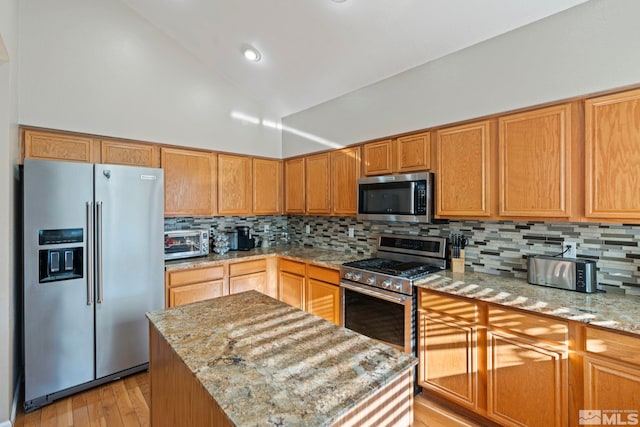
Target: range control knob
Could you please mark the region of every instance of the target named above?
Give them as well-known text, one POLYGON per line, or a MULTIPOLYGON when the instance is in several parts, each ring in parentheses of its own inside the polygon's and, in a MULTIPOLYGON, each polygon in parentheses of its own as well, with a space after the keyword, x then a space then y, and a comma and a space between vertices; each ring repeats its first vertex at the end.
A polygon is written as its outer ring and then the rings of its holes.
POLYGON ((389 279, 385 280, 382 284, 382 286, 386 288, 390 288, 392 284, 392 283, 391 279, 389 279))
POLYGON ((362 277, 362 274, 360 273, 355 273, 353 276, 354 280, 356 281, 360 281, 362 277))
POLYGON ((395 283, 394 288, 396 289, 394 290, 401 291, 402 289, 402 284, 400 283, 395 283))
POLYGON ((347 279, 351 280, 353 277, 353 273, 349 271, 345 273, 344 277, 347 279))
POLYGON ((369 276, 366 280, 369 285, 374 285, 376 281, 376 277, 374 276, 369 276))

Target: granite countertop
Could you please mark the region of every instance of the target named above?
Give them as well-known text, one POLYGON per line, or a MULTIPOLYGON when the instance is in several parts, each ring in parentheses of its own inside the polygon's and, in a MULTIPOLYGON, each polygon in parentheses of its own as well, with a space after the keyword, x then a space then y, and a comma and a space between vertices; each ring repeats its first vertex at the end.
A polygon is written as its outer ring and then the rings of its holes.
POLYGON ((454 273, 450 271, 443 272, 425 277, 416 283, 416 287, 434 290, 505 306, 590 324, 640 335, 640 297, 601 293, 588 294, 528 284, 526 280, 479 273, 454 273))
POLYGON ((388 346, 353 332, 254 291, 251 291, 146 314, 148 318, 236 426, 326 426, 336 421, 355 405, 417 364, 416 358, 388 346))

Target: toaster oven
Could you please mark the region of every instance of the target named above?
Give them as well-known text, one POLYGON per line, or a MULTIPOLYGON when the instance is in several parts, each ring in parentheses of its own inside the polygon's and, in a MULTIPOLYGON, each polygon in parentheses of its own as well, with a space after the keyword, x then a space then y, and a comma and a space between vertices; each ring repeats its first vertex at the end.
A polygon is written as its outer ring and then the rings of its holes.
POLYGON ((583 260, 562 258, 547 256, 528 256, 528 282, 532 284, 545 286, 588 293, 597 292, 596 263, 592 260, 583 260))
POLYGON ((190 230, 177 230, 164 232, 164 259, 168 260, 185 258, 203 256, 209 255, 209 231, 200 229, 192 229, 190 230))

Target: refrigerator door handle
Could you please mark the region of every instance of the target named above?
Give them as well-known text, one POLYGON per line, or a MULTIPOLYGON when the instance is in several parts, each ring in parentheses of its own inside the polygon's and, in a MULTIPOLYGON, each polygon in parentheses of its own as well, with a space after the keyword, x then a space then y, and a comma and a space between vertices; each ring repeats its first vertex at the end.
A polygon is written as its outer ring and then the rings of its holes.
POLYGON ((102 206, 103 202, 101 201, 96 202, 96 265, 97 297, 97 303, 102 305, 103 301, 103 290, 102 247, 102 206))
POLYGON ((86 247, 87 255, 87 305, 90 306, 93 304, 94 271, 93 242, 94 225, 93 210, 93 202, 86 202, 87 237, 87 243, 86 247))

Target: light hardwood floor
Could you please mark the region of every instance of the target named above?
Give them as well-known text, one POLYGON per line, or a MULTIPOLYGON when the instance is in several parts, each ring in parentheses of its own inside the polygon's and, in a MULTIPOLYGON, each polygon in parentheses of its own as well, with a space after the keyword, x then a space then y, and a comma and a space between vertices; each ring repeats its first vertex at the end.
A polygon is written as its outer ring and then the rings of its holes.
MULTIPOLYGON (((94 388, 60 400, 42 408, 26 414, 21 409, 17 416, 15 427, 29 427, 50 426, 54 427, 77 426, 122 427, 139 426, 144 427, 149 426, 149 410, 150 406, 149 375, 146 371, 138 374, 94 388)), ((422 396, 417 396, 414 401, 414 427, 481 427, 481 424, 477 424, 422 396)))

